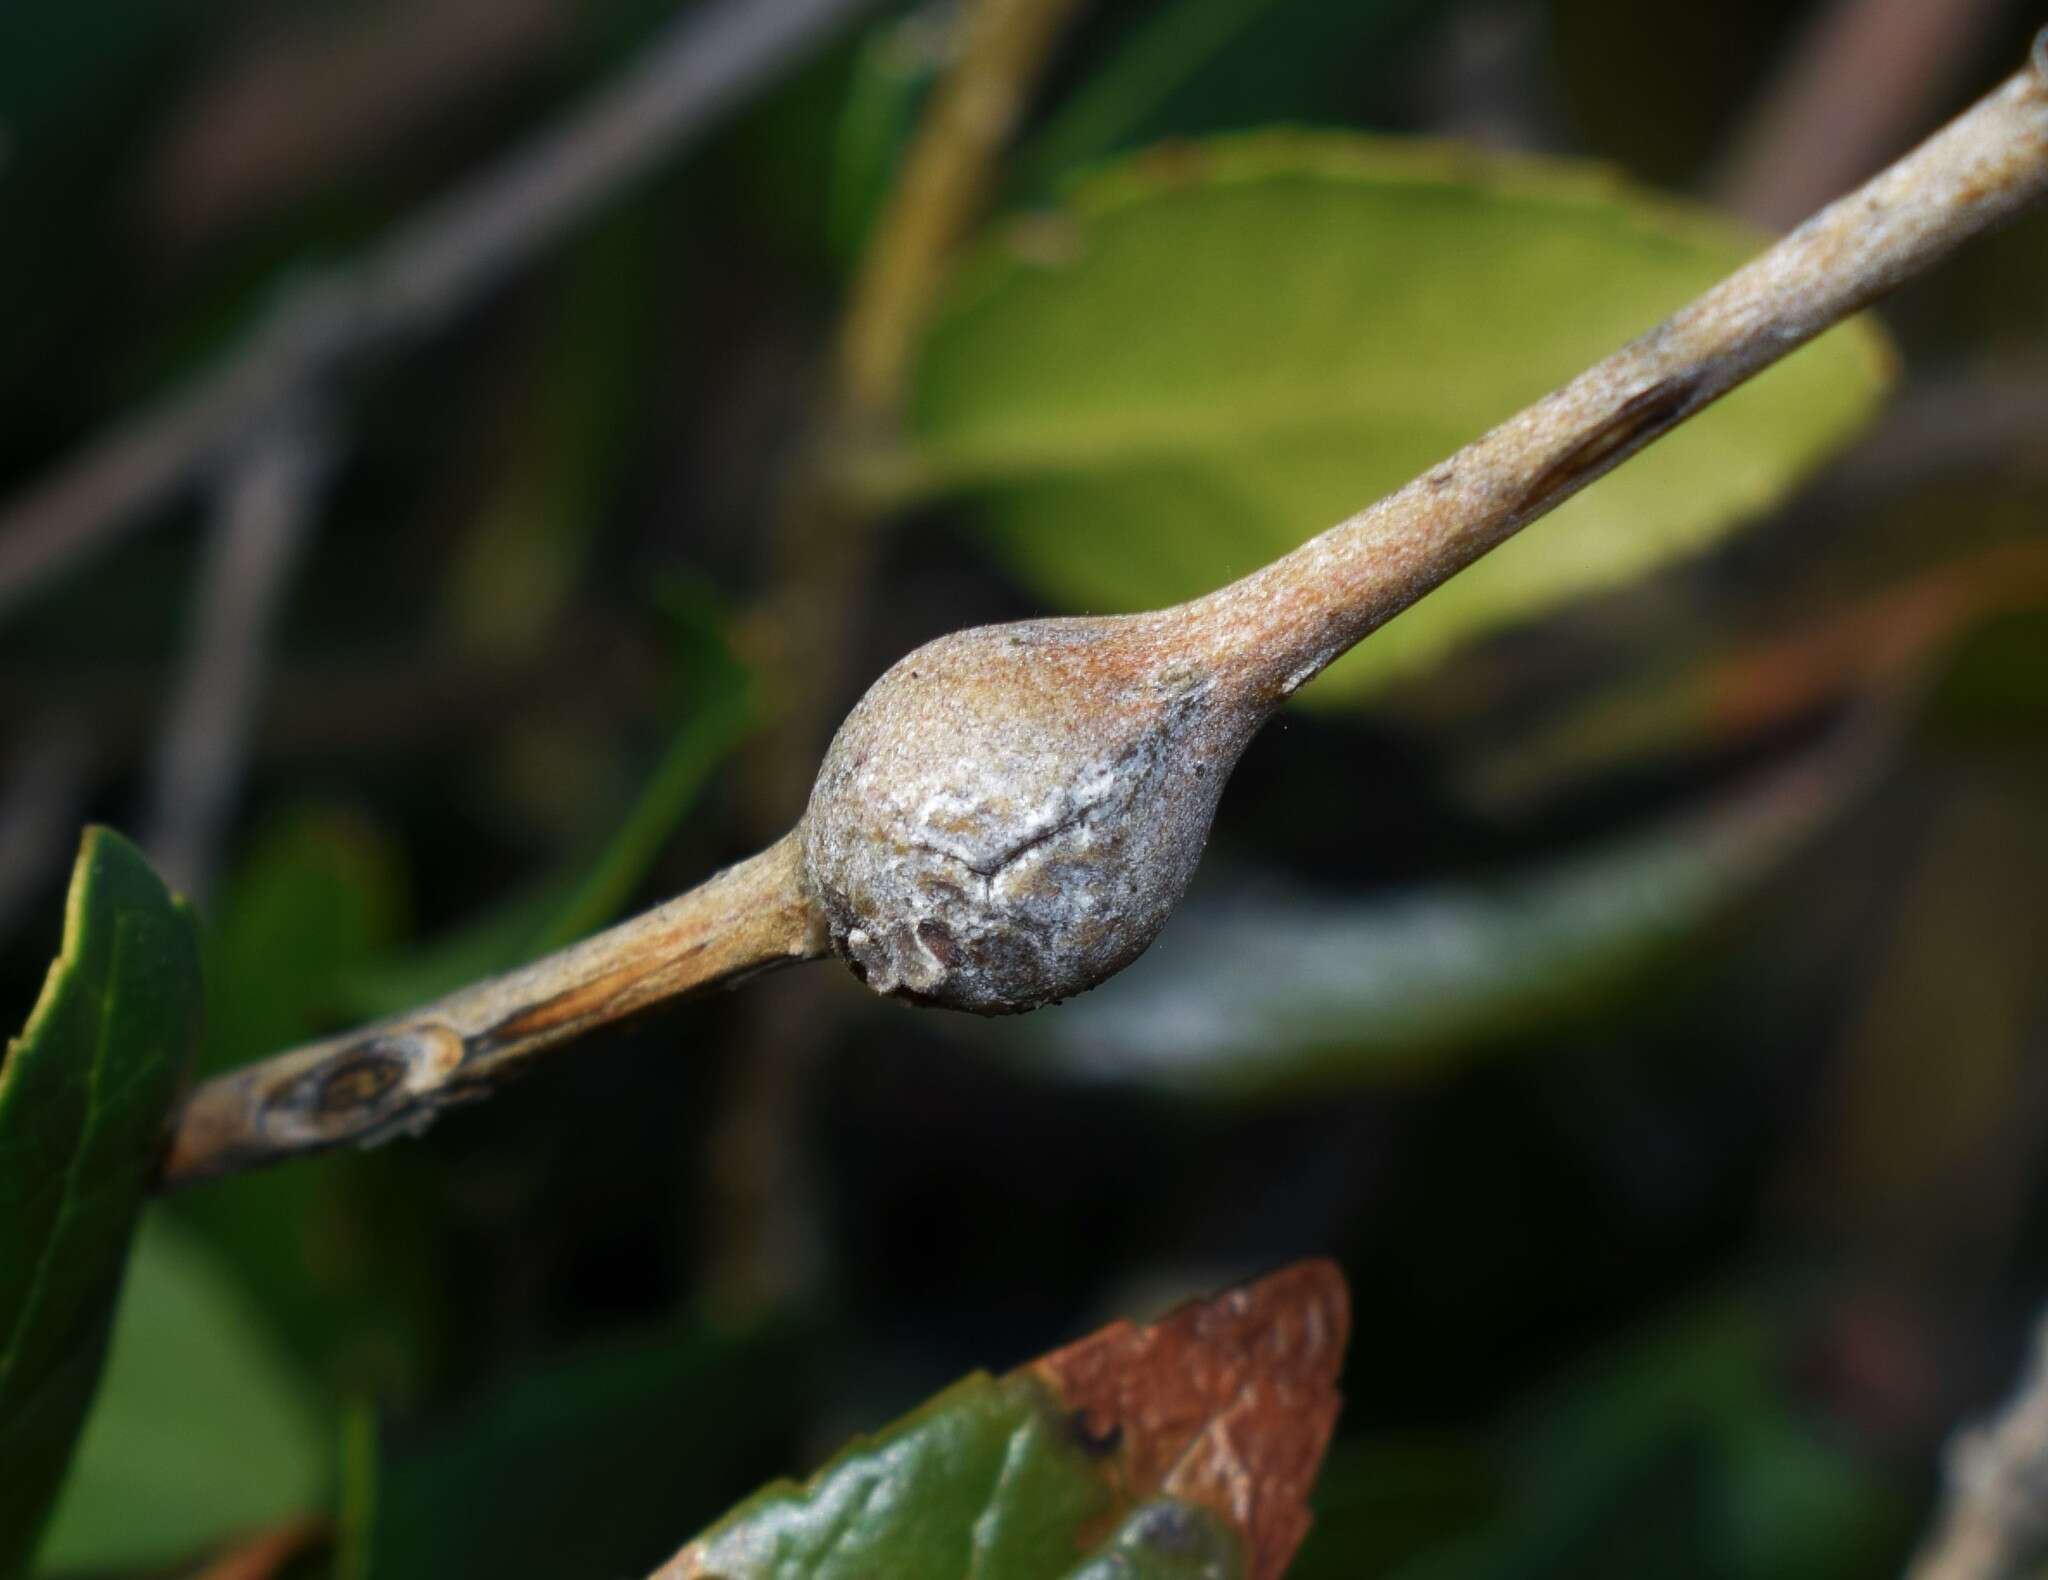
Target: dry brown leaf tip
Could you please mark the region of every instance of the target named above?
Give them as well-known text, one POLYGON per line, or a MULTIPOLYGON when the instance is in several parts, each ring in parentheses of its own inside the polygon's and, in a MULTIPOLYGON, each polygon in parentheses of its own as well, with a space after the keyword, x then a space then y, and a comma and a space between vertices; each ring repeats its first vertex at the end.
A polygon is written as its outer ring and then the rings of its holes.
POLYGON ((327 1520, 305 1515, 247 1537, 192 1574, 188 1580, 275 1580, 297 1561, 333 1536, 327 1520))
POLYGON ((1184 1305, 1149 1327, 1118 1322, 1025 1368, 1053 1389, 1091 1441, 1118 1444, 1132 1502, 1163 1495, 1210 1509, 1241 1533, 1246 1543, 1248 1580, 1279 1580, 1312 1523, 1307 1504, 1341 1406, 1337 1383, 1350 1334, 1349 1294, 1342 1273, 1332 1261, 1316 1260, 1295 1265, 1213 1298, 1184 1305))

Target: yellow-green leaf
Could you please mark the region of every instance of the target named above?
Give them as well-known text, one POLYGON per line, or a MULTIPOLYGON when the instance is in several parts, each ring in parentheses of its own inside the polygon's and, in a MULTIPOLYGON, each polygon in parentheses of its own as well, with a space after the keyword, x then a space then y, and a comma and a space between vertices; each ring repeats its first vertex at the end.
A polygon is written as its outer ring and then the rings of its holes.
MULTIPOLYGON (((1760 248, 1761 238, 1711 213, 1633 189, 1598 169, 1363 136, 1274 132, 1154 149, 1085 179, 1059 212, 1014 221, 960 271, 924 348, 913 398, 913 487, 971 492, 1004 558, 1061 609, 1100 612, 1173 603, 1239 577, 1388 492, 1670 313, 1760 248)), ((1825 336, 1461 575, 1365 644, 1304 695, 1330 702, 1434 662, 1463 643, 1696 550, 1775 501, 1865 422, 1887 383, 1890 358, 1879 330, 1857 321, 1825 336)))

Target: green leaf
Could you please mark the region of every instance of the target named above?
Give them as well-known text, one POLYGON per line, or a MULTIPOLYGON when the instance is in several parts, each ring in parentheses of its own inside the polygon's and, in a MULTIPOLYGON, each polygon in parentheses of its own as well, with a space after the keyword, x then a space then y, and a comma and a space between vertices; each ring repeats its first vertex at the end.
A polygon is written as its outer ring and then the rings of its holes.
POLYGON ((927 4, 898 17, 885 18, 864 31, 854 47, 835 134, 830 140, 825 232, 834 256, 849 272, 858 261, 874 221, 887 198, 930 93, 947 58, 961 13, 927 4))
POLYGON ((35 1547, 97 1385, 136 1218, 162 1142, 164 1122, 201 1032, 202 988, 195 927, 134 847, 108 829, 88 830, 72 875, 62 947, 21 1036, 9 1044, 0 1073, 0 1466, 0 1577, 17 1574, 35 1547))
MULTIPOLYGON (((925 346, 914 393, 909 487, 972 492, 1003 558, 1050 602, 1090 613, 1154 606, 1201 594, 1257 567, 1390 491, 1668 314, 1757 250, 1758 239, 1728 222, 1580 167, 1353 136, 1269 133, 1151 151, 1082 182, 1059 214, 1019 220, 960 271, 925 346)), ((1368 641, 1304 694, 1327 705, 1433 663, 1468 641, 1697 550, 1779 498, 1868 418, 1889 376, 1879 331, 1859 321, 1823 337, 1465 572, 1368 641)))
POLYGON ((695 1544, 696 1572, 731 1580, 845 1580, 887 1574, 898 1580, 957 1580, 971 1573, 989 1580, 1035 1580, 1058 1572, 1080 1549, 1075 1533, 1114 1514, 1116 1496, 1045 1385, 1034 1377, 974 1375, 956 1384, 875 1437, 855 1444, 803 1486, 773 1486, 742 1505, 695 1544))
POLYGON ((1342 1278, 1329 1263, 1303 1263, 1209 1302, 1191 1304, 1144 1331, 1122 1322, 1001 1378, 975 1373, 873 1437, 859 1439, 804 1484, 776 1483, 744 1502, 665 1565, 655 1580, 967 1580, 1194 1580, 1275 1580, 1291 1558, 1308 1521, 1302 1505, 1335 1421, 1334 1381, 1349 1323, 1342 1278))
POLYGON ((1542 1030, 1606 997, 1740 901, 1846 802, 1869 766, 1863 736, 1829 742, 1688 814, 1618 837, 1578 854, 1486 878, 1443 881, 1390 897, 1359 899, 1257 890, 1237 881, 1227 900, 1193 899, 1156 948, 1116 979, 1061 1012, 1001 1030, 1036 1067, 1049 1063, 1086 1078, 1139 1081, 1185 1091, 1240 1095, 1285 1092, 1392 1078, 1542 1030))
POLYGON ((138 1235, 102 1384, 37 1562, 40 1571, 104 1570, 170 1563, 235 1535, 318 1508, 326 1493, 330 1435, 312 1392, 243 1294, 205 1245, 159 1210, 146 1217, 138 1235))

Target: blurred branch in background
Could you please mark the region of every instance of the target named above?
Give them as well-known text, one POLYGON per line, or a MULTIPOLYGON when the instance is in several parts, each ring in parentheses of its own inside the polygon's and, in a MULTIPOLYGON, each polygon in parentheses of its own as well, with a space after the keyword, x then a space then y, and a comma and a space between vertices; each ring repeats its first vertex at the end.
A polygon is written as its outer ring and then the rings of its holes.
POLYGON ((0 614, 46 577, 102 546, 221 459, 274 409, 364 355, 430 332, 574 226, 622 186, 701 132, 801 49, 861 9, 866 0, 724 0, 684 15, 654 40, 636 66, 581 110, 441 205, 401 227, 369 257, 301 284, 220 366, 84 447, 0 515, 0 614))
POLYGON ((1477 803, 1492 807, 1537 805, 1581 783, 1594 769, 1644 765, 1667 753, 1740 745, 1856 694, 1873 694, 1910 684, 1962 634, 1991 616, 2048 606, 2048 544, 2018 539, 1937 564, 1814 617, 1786 634, 1768 638, 1738 637, 1658 675, 1605 689, 1560 717, 1540 721, 1486 747, 1464 771, 1465 788, 1477 803))
POLYGON ((1959 1435, 1948 1452, 1944 1503, 1927 1541, 1909 1571, 1909 1580, 2017 1580, 2036 1573, 2048 1549, 2048 1315, 2037 1322, 2030 1361, 2011 1399, 1993 1420, 1959 1435))
MULTIPOLYGON (((850 496, 838 473, 848 450, 896 440, 911 364, 945 269, 989 200, 1001 159, 1077 0, 975 0, 961 18, 958 54, 923 114, 859 262, 841 319, 823 407, 775 522, 767 603, 772 724, 752 762, 751 804, 757 837, 772 838, 802 810, 817 761, 842 701, 838 690, 869 593, 886 507, 850 496)), ((816 1204, 802 1137, 813 1069, 834 1018, 820 999, 831 987, 804 980, 761 998, 749 1056, 735 1068, 707 1154, 709 1189, 704 1220, 713 1248, 708 1259, 714 1300, 733 1311, 761 1310, 794 1296, 818 1275, 816 1204)))
POLYGON ((144 843, 172 890, 197 898, 208 890, 245 768, 251 728, 259 708, 273 631, 305 543, 315 528, 322 485, 333 458, 334 440, 321 413, 294 410, 251 438, 214 484, 217 499, 186 658, 164 724, 152 770, 144 843))
POLYGON ((151 155, 145 200, 154 233, 187 246, 234 219, 341 175, 367 152, 400 149, 449 110, 497 89, 535 61, 562 52, 577 10, 572 0, 411 0, 408 4, 262 12, 197 80, 151 155))
POLYGON ((1814 18, 1799 46, 1786 58, 1736 144, 1717 186, 1726 207, 1772 230, 1790 227, 1819 204, 1862 180, 1908 145, 1965 73, 1971 48, 1984 38, 2011 0, 1836 0, 1814 18))
POLYGON ((763 838, 799 812, 839 701, 832 684, 858 620, 872 570, 877 525, 887 508, 851 494, 838 474, 851 451, 895 442, 913 356, 947 264, 987 203, 1000 159, 1076 0, 977 0, 962 17, 959 53, 921 120, 856 271, 841 322, 813 451, 789 492, 774 539, 775 559, 770 595, 776 643, 778 727, 772 732, 763 773, 763 838))

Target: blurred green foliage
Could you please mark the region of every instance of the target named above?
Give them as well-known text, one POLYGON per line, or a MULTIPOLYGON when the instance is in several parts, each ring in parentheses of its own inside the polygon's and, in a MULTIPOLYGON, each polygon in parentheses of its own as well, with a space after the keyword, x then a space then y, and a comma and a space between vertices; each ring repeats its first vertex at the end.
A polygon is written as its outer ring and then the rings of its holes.
MULTIPOLYGON (((2036 427, 2005 402, 2048 364, 2048 223, 2030 218, 1840 332, 1461 578, 1308 693, 1250 755, 1225 801, 1206 892, 1127 978, 1012 1027, 921 1017, 873 1005, 849 983, 755 983, 602 1039, 422 1141, 239 1179, 152 1212, 45 1567, 156 1571, 293 1509, 340 1514, 341 1530, 299 1573, 595 1577, 640 1572, 764 1480, 981 1367, 1001 1367, 1123 1312, 1136 1289, 1207 1287, 1310 1250, 1338 1255, 1360 1293, 1348 1407, 1295 1573, 1476 1577, 1646 1573, 1753 1580, 1899 1567, 1945 1433, 2004 1386, 2027 1314, 2048 1294, 2036 1069, 2048 953, 2048 645, 2024 577, 1919 637, 1910 597, 1852 629, 1849 654, 1901 644, 1881 691, 1844 657, 1834 622, 1969 555, 2038 542, 2048 504, 2036 427), (731 1309, 711 1218, 785 1200, 806 1245, 790 1310, 731 1309), (797 1064, 781 1175, 744 1107, 745 1078, 796 1042, 824 1055, 797 1064), (1904 366, 1894 416, 1825 470, 1904 366), (1895 733, 1854 753, 1844 732, 1882 712, 1895 733), (1946 418, 1917 403, 1937 386, 1961 401, 1946 418)), ((209 1007, 197 1064, 219 1070, 480 975, 601 925, 758 846, 762 793, 750 749, 780 493, 802 451, 834 309, 948 51, 953 10, 893 3, 780 81, 431 343, 364 360, 329 391, 347 440, 266 675, 232 847, 198 907, 209 1007)), ((845 703, 888 661, 970 621, 1179 598, 1253 567, 1400 482, 1726 269, 1752 245, 1716 215, 1715 170, 1818 4, 1644 7, 1623 0, 1104 0, 1084 8, 1021 128, 986 230, 948 290, 917 393, 916 507, 891 520, 860 635, 829 685, 845 703), (1524 151, 1447 151, 1476 125, 1524 151)), ((305 267, 340 262, 626 65, 674 9, 666 0, 247 0, 213 8, 23 0, 0 14, 0 474, 15 495, 82 439, 232 345, 305 267), (174 152, 276 157, 265 184, 179 189, 174 152), (375 56, 436 17, 439 59, 375 56)), ((109 1013, 137 1081, 90 1142, 118 1186, 64 1219, 63 1303, 22 1274, 88 1096, 50 1021, 14 1049, 0 1088, 0 1554, 18 1555, 64 1467, 110 1319, 156 1121, 183 1058, 197 975, 155 977, 146 1014, 91 911, 91 957, 59 970, 66 1042, 109 1013)), ((204 511, 183 500, 0 624, 0 835, 53 719, 87 740, 90 767, 64 817, 134 824, 184 648, 204 511)), ((0 843, 0 985, 25 1014, 61 946, 68 842, 0 843)), ((187 928, 126 849, 100 835, 88 855, 123 913, 170 952, 187 928)), ((2018 58, 2024 17, 1990 17, 1935 95, 1952 108, 2018 58)), ((1074 1580, 1180 1572, 1146 1549, 1146 1510, 1074 1580)))
POLYGON ((217 1255, 157 1209, 143 1224, 130 1261, 100 1394, 38 1558, 41 1567, 57 1574, 159 1566, 202 1553, 216 1543, 321 1506, 330 1491, 328 1456, 332 1435, 308 1382, 256 1314, 217 1255))

